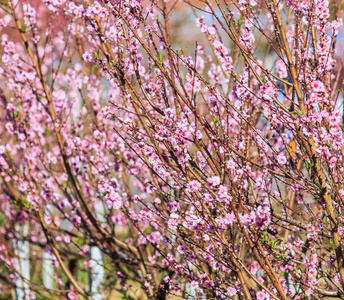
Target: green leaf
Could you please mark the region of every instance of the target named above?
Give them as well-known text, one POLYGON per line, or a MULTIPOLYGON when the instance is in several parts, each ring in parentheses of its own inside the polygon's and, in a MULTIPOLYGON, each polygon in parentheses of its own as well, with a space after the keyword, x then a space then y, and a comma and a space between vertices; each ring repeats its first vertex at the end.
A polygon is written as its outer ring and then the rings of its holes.
POLYGON ((278 244, 280 243, 281 239, 277 238, 273 241, 272 247, 273 245, 273 249, 276 249, 278 244))
POLYGON ((94 50, 93 49, 94 54, 97 59, 100 59, 101 58, 101 54, 102 54, 99 49, 97 52, 94 50))
POLYGON ((19 207, 31 208, 31 203, 28 202, 22 198, 20 198, 20 199, 12 201, 11 203, 19 207))
POLYGON ((324 218, 323 222, 327 227, 329 224, 329 223, 327 219, 328 218, 324 218))
POLYGON ((305 162, 307 170, 309 170, 313 167, 314 163, 313 162, 311 163, 307 160, 305 160, 305 162))
POLYGON ((86 243, 84 239, 85 238, 80 237, 76 237, 78 238, 75 238, 75 240, 77 244, 82 246, 86 245, 86 243))
POLYGON ((165 58, 165 56, 164 56, 159 53, 159 54, 156 55, 157 60, 159 65, 161 65, 162 67, 163 63, 163 62, 165 58))
POLYGON ((20 102, 17 106, 16 111, 14 113, 17 117, 19 114, 19 110, 21 106, 20 102))
POLYGON ((213 120, 214 126, 215 124, 216 129, 218 129, 218 125, 217 118, 216 116, 213 120))
POLYGON ((122 297, 120 298, 125 299, 129 299, 129 291, 125 291, 122 297))

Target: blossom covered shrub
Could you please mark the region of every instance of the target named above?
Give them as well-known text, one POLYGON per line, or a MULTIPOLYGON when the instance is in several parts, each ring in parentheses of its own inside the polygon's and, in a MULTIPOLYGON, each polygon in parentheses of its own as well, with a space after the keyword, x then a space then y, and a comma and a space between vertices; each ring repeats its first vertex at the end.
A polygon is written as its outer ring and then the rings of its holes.
POLYGON ((194 1, 186 3, 195 16, 194 28, 185 34, 189 39, 196 29, 208 43, 194 42, 185 53, 185 45, 173 44, 173 14, 180 1, 101 0, 95 1, 37 0, 1 0, 2 13, 1 26, 0 183, 1 232, 0 248, 2 297, 8 300, 22 275, 15 266, 17 241, 22 239, 30 244, 31 279, 25 281, 29 287, 28 297, 40 299, 93 299, 95 294, 109 300, 116 290, 126 299, 135 299, 136 290, 141 290, 141 299, 165 299, 176 297, 187 299, 326 299, 344 296, 344 260, 342 242, 344 237, 343 136, 343 78, 341 52, 341 2, 285 0, 194 1), (91 246, 102 250, 105 276, 97 291, 90 291, 89 281, 81 274, 91 273, 96 262, 90 255, 91 246), (43 287, 41 269, 43 251, 54 263, 54 288, 43 287))

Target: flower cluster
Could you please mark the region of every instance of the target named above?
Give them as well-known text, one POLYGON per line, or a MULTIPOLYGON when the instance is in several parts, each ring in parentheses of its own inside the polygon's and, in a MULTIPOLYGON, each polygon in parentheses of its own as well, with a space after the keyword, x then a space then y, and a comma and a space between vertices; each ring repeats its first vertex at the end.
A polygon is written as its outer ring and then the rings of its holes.
POLYGON ((170 294, 192 299, 296 299, 325 298, 341 295, 344 281, 344 255, 341 245, 344 235, 343 201, 344 153, 341 71, 338 67, 342 18, 332 20, 329 1, 325 0, 307 1, 300 0, 261 2, 241 0, 231 6, 220 2, 218 9, 205 0, 205 8, 190 4, 196 20, 187 24, 193 44, 186 49, 179 42, 185 35, 172 11, 183 8, 180 2, 128 0, 92 1, 37 0, 13 5, 1 3, 0 128, 0 260, 6 270, 0 280, 0 288, 9 298, 11 287, 18 288, 22 281, 22 271, 17 268, 18 251, 22 251, 21 243, 27 243, 30 263, 50 260, 54 270, 50 275, 57 288, 40 286, 45 278, 37 273, 28 287, 28 297, 87 297, 91 294, 106 299, 117 289, 125 298, 132 298, 133 283, 150 299, 164 299, 170 294), (91 281, 78 275, 86 272, 90 275, 91 281))

